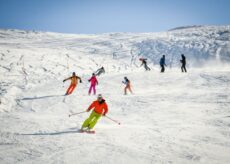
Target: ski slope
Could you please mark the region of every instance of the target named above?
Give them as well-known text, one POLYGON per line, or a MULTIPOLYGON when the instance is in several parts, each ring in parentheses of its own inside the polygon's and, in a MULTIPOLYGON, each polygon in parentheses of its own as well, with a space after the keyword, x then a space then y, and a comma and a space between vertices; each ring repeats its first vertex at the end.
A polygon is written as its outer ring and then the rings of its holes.
POLYGON ((0 30, 0 139, 0 163, 63 163, 96 164, 135 163, 139 164, 164 163, 195 163, 226 164, 230 163, 230 73, 229 69, 230 57, 230 26, 196 26, 176 28, 166 32, 134 34, 130 33, 115 33, 88 35, 63 34, 46 32, 11 30, 0 30), (96 97, 88 95, 89 84, 87 80, 95 70, 101 66, 105 67, 106 74, 101 75, 98 79, 97 93, 102 93, 109 107, 108 116, 121 122, 120 126, 106 118, 101 118, 95 128, 96 134, 83 134, 78 132, 84 120, 88 117, 89 113, 68 117, 72 113, 84 111, 96 97), (63 79, 69 77, 73 71, 83 79, 83 83, 79 84, 72 95, 65 97, 63 95, 69 86, 68 82, 62 83, 63 79), (123 95, 124 86, 122 82, 124 76, 129 77, 135 94, 123 95), (186 55, 188 63, 188 74, 181 73, 179 60, 181 52, 186 55), (158 65, 159 59, 164 53, 166 57, 167 66, 164 74, 159 73, 160 69, 158 65), (147 57, 151 71, 145 72, 139 60, 140 57, 147 57))

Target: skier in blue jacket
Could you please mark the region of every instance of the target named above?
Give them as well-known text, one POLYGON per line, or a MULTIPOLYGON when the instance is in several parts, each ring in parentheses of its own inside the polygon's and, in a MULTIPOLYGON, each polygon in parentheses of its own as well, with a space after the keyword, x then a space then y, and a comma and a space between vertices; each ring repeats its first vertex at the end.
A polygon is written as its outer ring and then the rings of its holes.
POLYGON ((165 66, 167 66, 165 63, 165 56, 164 54, 160 60, 161 72, 163 73, 165 70, 165 66))

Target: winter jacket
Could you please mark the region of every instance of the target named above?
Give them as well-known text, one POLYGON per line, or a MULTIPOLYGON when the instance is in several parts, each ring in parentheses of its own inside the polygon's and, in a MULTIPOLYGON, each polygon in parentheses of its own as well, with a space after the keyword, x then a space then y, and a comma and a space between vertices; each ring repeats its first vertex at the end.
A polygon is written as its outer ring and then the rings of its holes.
POLYGON ((160 60, 160 65, 165 65, 165 58, 162 57, 160 60))
POLYGON ((82 81, 81 78, 77 76, 72 76, 62 81, 65 82, 67 80, 71 80, 71 84, 73 85, 77 85, 78 81, 79 78, 81 84, 82 81))
POLYGON ((186 60, 185 56, 182 56, 182 58, 181 63, 185 65, 186 64, 186 60))
POLYGON ((95 85, 99 83, 98 82, 96 76, 92 76, 89 80, 91 83, 91 85, 95 85))
POLYGON ((95 101, 89 106, 87 111, 91 111, 89 110, 93 109, 93 111, 99 114, 106 115, 108 111, 108 107, 104 99, 103 98, 102 102, 100 102, 97 100, 95 101))

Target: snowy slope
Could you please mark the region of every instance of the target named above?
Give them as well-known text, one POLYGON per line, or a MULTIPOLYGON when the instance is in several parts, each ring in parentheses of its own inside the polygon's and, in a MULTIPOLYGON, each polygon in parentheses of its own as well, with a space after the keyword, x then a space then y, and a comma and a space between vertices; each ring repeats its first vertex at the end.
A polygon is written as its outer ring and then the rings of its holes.
POLYGON ((96 35, 78 35, 43 32, 12 30, 0 30, 0 116, 0 163, 135 163, 230 163, 230 99, 229 95, 230 75, 229 67, 230 57, 230 26, 205 26, 203 27, 179 28, 167 32, 135 34, 129 33, 112 33, 96 35), (106 74, 99 77, 98 93, 103 93, 109 106, 109 116, 120 121, 122 125, 117 125, 106 118, 102 118, 95 127, 96 135, 78 133, 78 129, 90 113, 86 113, 69 118, 67 114, 84 111, 96 97, 87 95, 89 85, 87 81, 93 71, 101 66, 105 66, 106 74), (63 85, 62 80, 71 75, 72 70, 83 78, 83 83, 79 85, 73 94, 67 97, 62 96, 69 85, 67 81, 63 85), (123 96, 123 76, 128 76, 132 83, 134 95, 123 96), (188 74, 181 74, 178 61, 182 52, 188 57, 188 74), (158 64, 160 57, 165 53, 168 66, 165 74, 160 74, 158 64), (140 66, 139 57, 147 57, 152 71, 146 73, 140 66))

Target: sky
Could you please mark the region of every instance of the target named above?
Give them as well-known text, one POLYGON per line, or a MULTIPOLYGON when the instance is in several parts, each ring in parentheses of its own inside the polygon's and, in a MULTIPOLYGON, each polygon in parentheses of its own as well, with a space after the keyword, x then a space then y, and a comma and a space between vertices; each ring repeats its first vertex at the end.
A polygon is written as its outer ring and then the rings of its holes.
POLYGON ((156 32, 165 31, 176 27, 194 25, 230 25, 230 0, 0 0, 0 28, 20 29, 25 30, 48 31, 66 33, 80 33, 89 34, 115 32, 156 32))

